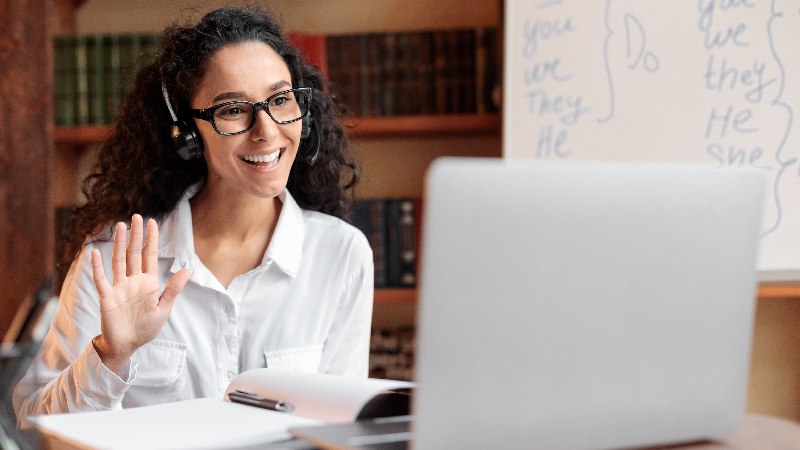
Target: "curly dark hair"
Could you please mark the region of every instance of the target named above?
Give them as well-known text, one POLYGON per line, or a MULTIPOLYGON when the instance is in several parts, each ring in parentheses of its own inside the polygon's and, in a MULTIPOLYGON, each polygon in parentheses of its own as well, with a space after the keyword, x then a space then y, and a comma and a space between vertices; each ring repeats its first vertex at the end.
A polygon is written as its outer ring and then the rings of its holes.
POLYGON ((211 56, 225 46, 250 41, 263 42, 273 48, 287 64, 295 87, 300 83, 313 89, 310 110, 321 137, 318 157, 313 165, 306 164, 304 156, 310 152, 310 139, 302 140, 286 186, 301 208, 318 211, 345 219, 352 201, 352 188, 357 181, 358 172, 348 150, 348 139, 340 123, 345 107, 326 92, 325 83, 318 69, 304 63, 298 53, 287 41, 269 11, 263 7, 247 5, 219 9, 204 15, 196 25, 173 24, 164 30, 161 49, 154 62, 136 74, 131 92, 125 96, 112 134, 104 143, 93 171, 83 182, 82 188, 88 202, 73 211, 63 244, 62 270, 76 258, 88 237, 95 237, 113 223, 129 219, 135 212, 147 217, 160 217, 174 208, 188 187, 206 179, 207 167, 204 159, 185 161, 178 156, 171 141, 170 133, 173 122, 162 95, 162 81, 166 87, 180 120, 188 123, 193 119, 186 113, 211 56), (352 172, 349 182, 342 182, 346 167, 352 172))

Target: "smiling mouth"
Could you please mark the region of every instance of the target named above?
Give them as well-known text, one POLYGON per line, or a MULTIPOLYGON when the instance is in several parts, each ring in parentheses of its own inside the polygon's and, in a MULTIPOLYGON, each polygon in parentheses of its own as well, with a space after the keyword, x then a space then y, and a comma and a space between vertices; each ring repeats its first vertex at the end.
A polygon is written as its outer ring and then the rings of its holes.
POLYGON ((272 153, 265 155, 244 155, 239 157, 240 159, 249 164, 258 167, 271 167, 275 165, 279 162, 281 153, 280 148, 272 153))

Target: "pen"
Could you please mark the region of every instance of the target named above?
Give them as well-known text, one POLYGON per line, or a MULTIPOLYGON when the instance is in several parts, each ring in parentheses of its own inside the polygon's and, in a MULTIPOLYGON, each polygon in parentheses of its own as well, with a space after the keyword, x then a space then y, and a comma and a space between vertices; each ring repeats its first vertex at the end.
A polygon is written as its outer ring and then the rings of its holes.
POLYGON ((228 393, 228 397, 232 402, 239 403, 262 408, 276 411, 289 413, 294 410, 294 406, 291 404, 283 401, 267 399, 254 394, 238 390, 228 393))

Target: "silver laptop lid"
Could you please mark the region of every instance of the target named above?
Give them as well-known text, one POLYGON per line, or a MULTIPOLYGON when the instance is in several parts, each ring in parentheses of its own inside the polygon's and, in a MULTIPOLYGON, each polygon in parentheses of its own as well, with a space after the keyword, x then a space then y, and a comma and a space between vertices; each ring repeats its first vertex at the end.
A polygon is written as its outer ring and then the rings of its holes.
POLYGON ((425 204, 417 348, 415 450, 516 448, 593 449, 670 443, 729 434, 738 428, 744 411, 756 285, 757 239, 766 180, 761 172, 712 169, 681 165, 564 164, 556 165, 487 159, 439 159, 428 172, 425 204))

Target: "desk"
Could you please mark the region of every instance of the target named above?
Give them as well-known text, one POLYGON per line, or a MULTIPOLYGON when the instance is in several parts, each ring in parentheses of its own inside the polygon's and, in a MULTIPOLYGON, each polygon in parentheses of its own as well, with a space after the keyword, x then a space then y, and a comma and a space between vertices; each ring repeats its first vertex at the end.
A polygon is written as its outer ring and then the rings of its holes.
POLYGON ((742 428, 737 433, 725 440, 669 447, 665 447, 673 450, 800 450, 800 424, 783 419, 768 416, 753 414, 746 414, 742 428))
MULTIPOLYGON (((673 450, 800 450, 800 424, 786 420, 768 416, 752 414, 747 414, 742 427, 739 432, 724 440, 666 447, 654 447, 646 450, 666 449, 673 450)), ((292 441, 247 448, 241 450, 254 450, 258 449, 271 450, 313 450, 317 448, 302 441, 292 441)), ((61 450, 78 448, 67 443, 45 438, 40 447, 44 450, 61 450)))

